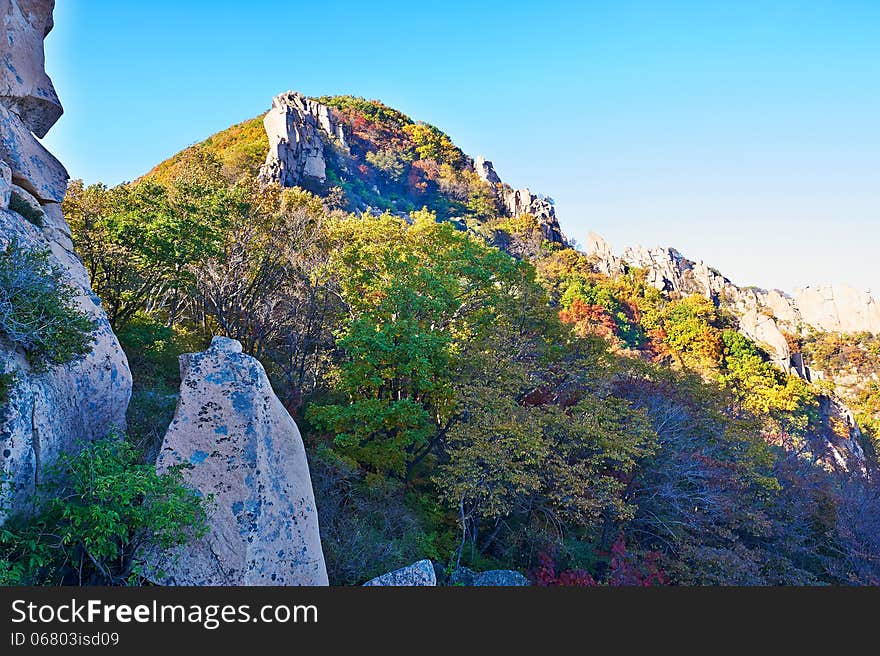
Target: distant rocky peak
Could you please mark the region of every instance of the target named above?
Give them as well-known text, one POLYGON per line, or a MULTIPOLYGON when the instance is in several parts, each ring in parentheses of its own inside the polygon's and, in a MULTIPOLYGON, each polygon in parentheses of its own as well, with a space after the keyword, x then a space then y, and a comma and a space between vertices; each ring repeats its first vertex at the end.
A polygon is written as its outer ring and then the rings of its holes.
POLYGON ((481 156, 477 156, 474 161, 474 169, 481 180, 491 185, 501 184, 501 180, 495 170, 492 162, 485 159, 481 156))
POLYGON ((263 119, 269 142, 269 150, 265 164, 261 167, 258 178, 262 184, 278 183, 283 187, 291 187, 310 182, 324 183, 327 177, 326 168, 325 143, 334 142, 343 148, 348 147, 344 125, 336 121, 330 108, 295 91, 289 91, 275 96, 270 110, 263 119))

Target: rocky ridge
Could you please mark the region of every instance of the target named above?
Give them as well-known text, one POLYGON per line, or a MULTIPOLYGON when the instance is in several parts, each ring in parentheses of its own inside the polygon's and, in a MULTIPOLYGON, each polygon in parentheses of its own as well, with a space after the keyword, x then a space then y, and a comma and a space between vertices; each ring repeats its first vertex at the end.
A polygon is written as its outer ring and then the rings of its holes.
POLYGON ((764 346, 773 359, 785 370, 802 369, 802 363, 796 366, 791 363, 791 354, 782 331, 799 334, 813 330, 843 332, 880 332, 880 304, 868 294, 843 285, 825 285, 798 289, 790 296, 781 291, 738 286, 702 261, 691 261, 673 248, 627 248, 620 257, 616 256, 607 242, 595 233, 591 233, 586 246, 586 253, 593 258, 598 270, 609 275, 618 275, 630 266, 645 269, 649 284, 662 291, 683 294, 700 294, 733 311, 740 321, 740 330, 749 338, 764 346))
MULTIPOLYGON (((811 331, 864 332, 878 332, 878 304, 870 295, 844 286, 821 286, 798 289, 792 297, 780 291, 738 287, 720 273, 703 262, 690 260, 673 248, 627 248, 621 256, 616 256, 611 247, 601 236, 591 232, 585 249, 597 271, 613 276, 623 274, 631 267, 645 269, 648 284, 663 292, 684 295, 700 294, 727 309, 737 318, 739 331, 760 346, 779 369, 812 383, 825 377, 822 371, 811 370, 805 363, 801 353, 792 353, 785 333, 806 335, 811 331)), ((826 419, 836 421, 847 427, 849 437, 841 443, 827 443, 813 445, 812 452, 826 455, 828 461, 846 470, 865 470, 865 455, 861 446, 862 432, 851 411, 838 397, 825 397, 820 411, 826 419)))

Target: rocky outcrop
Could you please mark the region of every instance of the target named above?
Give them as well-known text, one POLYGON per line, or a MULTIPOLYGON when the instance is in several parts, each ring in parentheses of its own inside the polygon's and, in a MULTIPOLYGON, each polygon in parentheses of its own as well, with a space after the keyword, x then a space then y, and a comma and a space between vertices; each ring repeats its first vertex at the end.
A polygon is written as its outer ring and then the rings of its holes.
POLYGON ((485 159, 481 156, 477 156, 474 162, 474 169, 480 179, 493 186, 502 183, 500 178, 494 169, 492 162, 485 159))
POLYGON ((208 534, 173 552, 154 554, 148 558, 155 582, 168 585, 327 585, 328 581, 319 533, 318 518, 305 451, 298 427, 274 393, 263 368, 257 360, 243 353, 240 342, 216 336, 207 352, 180 356, 181 378, 180 396, 175 416, 161 446, 156 466, 161 473, 176 465, 184 465, 184 481, 204 496, 213 498, 208 534))
POLYGON ((0 0, 4 34, 0 41, 0 179, 0 249, 14 239, 20 248, 50 252, 50 263, 63 273, 66 282, 79 292, 77 303, 95 322, 93 350, 80 360, 42 372, 34 371, 23 352, 0 334, 0 372, 15 376, 6 401, 0 408, 0 478, 10 479, 13 487, 0 487, 0 524, 8 514, 30 511, 29 502, 44 471, 62 452, 74 452, 84 443, 107 436, 114 428, 125 429, 125 414, 131 390, 131 377, 126 358, 91 287, 86 271, 73 249, 69 228, 62 215, 60 203, 65 194, 68 176, 62 165, 37 141, 61 115, 61 106, 43 66, 43 39, 52 27, 53 0, 0 0))
POLYGON ((700 294, 731 310, 739 318, 739 331, 765 348, 773 361, 782 369, 805 377, 817 377, 819 372, 810 372, 802 363, 794 363, 783 330, 795 334, 810 329, 841 332, 880 332, 880 306, 869 294, 844 286, 818 286, 796 290, 793 297, 776 290, 738 287, 720 273, 703 262, 689 260, 672 247, 647 249, 641 246, 626 249, 621 257, 615 256, 607 242, 595 233, 590 233, 586 249, 597 271, 613 276, 624 272, 628 266, 645 269, 647 283, 662 291, 684 295, 700 294))
POLYGON ((62 114, 63 110, 52 83, 45 71, 44 62, 44 39, 54 26, 53 18, 54 0, 0 0, 0 15, 3 21, 4 38, 0 40, 0 103, 20 118, 23 124, 39 138, 43 138, 62 114))
POLYGON ((504 184, 494 168, 493 163, 479 155, 473 162, 473 168, 479 178, 491 186, 494 191, 499 202, 509 216, 516 217, 526 214, 532 215, 537 221, 545 240, 565 246, 569 241, 562 231, 557 218, 554 205, 550 200, 531 193, 529 189, 514 189, 504 184))
POLYGON ((557 219, 555 209, 551 201, 533 194, 526 188, 517 190, 505 187, 501 192, 501 200, 510 216, 516 217, 526 214, 534 216, 538 222, 545 239, 550 242, 563 245, 567 245, 567 239, 562 232, 557 219))
POLYGON ((775 365, 787 372, 791 369, 791 355, 788 343, 773 317, 759 311, 752 307, 739 317, 739 329, 741 333, 763 348, 768 354, 775 365))
POLYGON ((623 259, 615 256, 609 243, 597 233, 589 231, 585 251, 594 263, 597 271, 609 276, 614 276, 622 274, 626 272, 626 264, 623 259))
POLYGON ((271 110, 264 117, 264 124, 269 140, 270 147, 265 164, 260 168, 259 179, 262 184, 279 183, 283 188, 312 183, 324 183, 326 179, 325 143, 334 142, 343 147, 347 146, 346 136, 342 124, 335 121, 329 108, 296 92, 290 91, 274 97, 271 110))
POLYGON ((389 586, 402 587, 425 586, 437 586, 436 574, 432 562, 427 559, 415 563, 406 567, 384 574, 371 580, 364 584, 364 586, 389 586))

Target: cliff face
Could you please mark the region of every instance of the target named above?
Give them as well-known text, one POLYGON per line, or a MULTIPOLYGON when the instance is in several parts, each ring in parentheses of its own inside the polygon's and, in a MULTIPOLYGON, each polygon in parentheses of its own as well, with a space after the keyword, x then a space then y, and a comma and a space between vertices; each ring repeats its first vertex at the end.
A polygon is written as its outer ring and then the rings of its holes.
POLYGON ((114 427, 123 429, 131 387, 131 377, 126 358, 89 283, 88 275, 74 251, 69 229, 62 215, 60 203, 65 194, 68 176, 64 168, 39 142, 63 111, 51 82, 44 70, 43 40, 53 26, 54 0, 0 0, 4 34, 0 40, 0 249, 14 240, 24 249, 49 252, 50 263, 62 271, 68 284, 78 291, 77 304, 96 322, 92 350, 83 359, 39 373, 34 371, 23 352, 0 333, 0 372, 14 375, 14 384, 0 410, 0 475, 12 483, 12 489, 0 487, 0 524, 8 514, 28 510, 28 503, 45 468, 61 453, 76 450, 81 443, 105 437, 114 427))
MULTIPOLYGON (((257 176, 263 184, 276 183, 283 187, 303 186, 320 194, 325 191, 331 175, 354 178, 380 196, 388 196, 393 206, 395 196, 415 191, 415 207, 439 205, 452 201, 469 176, 486 185, 502 215, 512 217, 530 214, 536 219, 544 238, 554 244, 567 245, 568 241, 561 230, 552 201, 531 193, 530 189, 514 189, 503 183, 490 161, 480 157, 473 159, 461 153, 445 162, 441 153, 432 153, 424 159, 412 162, 412 144, 407 144, 408 130, 417 125, 400 113, 374 103, 373 107, 389 110, 378 119, 354 116, 293 91, 288 91, 275 97, 264 121, 269 147, 266 159, 257 176), (452 182, 440 175, 440 196, 448 196, 438 203, 438 197, 420 196, 437 178, 439 165, 446 165, 458 170, 459 180, 452 182), (406 167, 411 164, 412 168, 406 174, 406 167)), ((367 210, 369 204, 353 198, 352 205, 359 210, 367 210)), ((446 155, 457 149, 449 142, 446 155)))

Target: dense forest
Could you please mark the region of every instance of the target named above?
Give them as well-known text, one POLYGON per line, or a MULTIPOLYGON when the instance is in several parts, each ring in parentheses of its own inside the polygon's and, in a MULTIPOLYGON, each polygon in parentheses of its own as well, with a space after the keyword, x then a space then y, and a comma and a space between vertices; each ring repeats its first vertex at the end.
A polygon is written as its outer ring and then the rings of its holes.
POLYGON ((813 384, 777 368, 760 346, 740 334, 732 311, 702 296, 660 292, 637 267, 610 277, 577 248, 548 241, 536 217, 505 213, 493 188, 473 171, 471 160, 442 132, 377 102, 344 96, 320 98, 350 130, 349 149, 329 161, 325 185, 290 188, 258 184, 256 174, 268 147, 260 118, 242 123, 178 154, 136 182, 115 186, 71 184, 63 207, 77 250, 129 359, 135 382, 124 447, 101 445, 61 465, 92 485, 75 508, 57 503, 38 519, 0 530, 11 555, 0 572, 14 582, 74 581, 137 582, 137 552, 146 526, 167 545, 186 540, 184 527, 198 527, 202 511, 174 477, 157 477, 149 466, 175 409, 181 353, 203 350, 214 334, 232 337, 261 362, 306 441, 331 584, 354 584, 426 556, 448 568, 517 569, 541 585, 880 584, 880 514, 874 441, 880 434, 879 339, 819 333, 791 337, 791 346, 829 378, 813 384), (850 470, 829 465, 817 445, 850 435, 821 409, 831 395, 844 395, 863 429, 864 467, 850 470))

